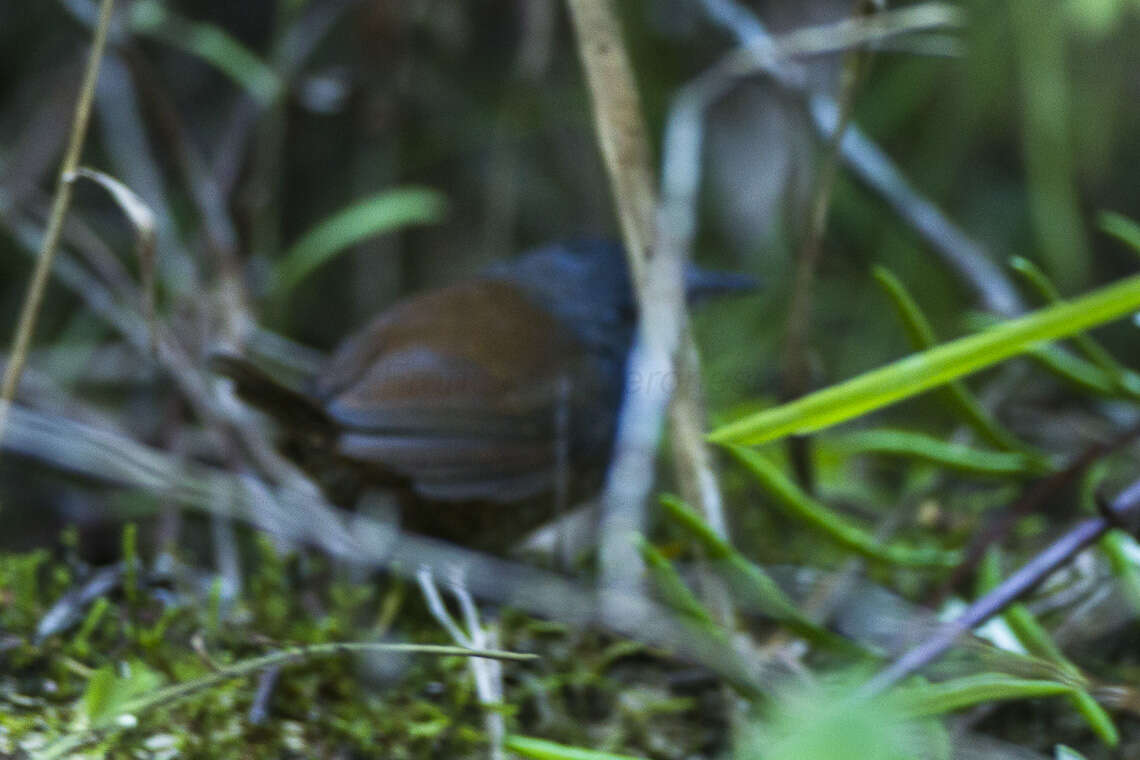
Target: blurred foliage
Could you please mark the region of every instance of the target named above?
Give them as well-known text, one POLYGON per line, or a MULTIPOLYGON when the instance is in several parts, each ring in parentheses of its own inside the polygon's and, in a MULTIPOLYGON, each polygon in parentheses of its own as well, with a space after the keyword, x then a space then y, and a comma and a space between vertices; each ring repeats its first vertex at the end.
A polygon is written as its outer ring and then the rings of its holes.
MULTIPOLYGON (((884 757, 948 757, 971 728, 1049 754, 1103 758, 1117 740, 1127 755, 1140 745, 1136 722, 1105 711, 1136 713, 1137 545, 1120 531, 987 632, 996 644, 1033 655, 908 683, 897 701, 858 701, 850 662, 898 653, 881 635, 921 628, 952 561, 1020 496, 1138 423, 1134 322, 1122 320, 896 406, 813 441, 814 483, 794 482, 784 448, 738 449, 722 463, 735 540, 726 543, 675 499, 658 534, 641 539, 661 600, 712 646, 739 647, 757 662, 783 642, 773 620, 819 648, 786 656, 799 679, 773 681, 743 716, 711 672, 639 642, 502 611, 499 644, 543 657, 508 669, 503 710, 518 754, 535 757, 778 758, 884 757), (830 595, 820 578, 851 565, 853 553, 869 560, 856 589, 830 595), (725 623, 699 559, 712 562, 741 619, 725 623), (766 568, 781 562, 804 569, 789 581, 766 568), (983 708, 943 722, 929 717, 973 704, 983 708), (1067 698, 998 705, 1048 693, 1067 698), (820 610, 835 612, 834 631, 820 623, 820 610)), ((210 350, 261 325, 255 347, 298 376, 348 331, 407 292, 455 280, 539 242, 617 232, 572 35, 561 3, 550 0, 246 0, 120 0, 83 161, 137 192, 157 218, 158 312, 199 372, 210 350)), ((444 634, 394 575, 375 583, 312 552, 294 554, 240 530, 236 552, 248 570, 240 589, 226 588, 208 559, 215 537, 202 518, 178 515, 166 494, 124 490, 7 454, 0 461, 0 502, 7 522, 0 562, 0 754, 80 733, 135 699, 286 646, 387 639, 438 643, 444 634), (114 587, 76 602, 101 577, 114 587)), ((1034 306, 1074 298, 1135 272, 1140 164, 1140 4, 1133 0, 963 0, 968 24, 951 36, 903 36, 880 46, 854 103, 854 123, 895 162, 909 182, 973 239, 1034 306)), ((338 756, 485 757, 484 719, 462 658, 367 656, 307 660, 287 669, 272 694, 272 723, 246 720, 258 690, 242 679, 120 721, 87 750, 94 756, 338 756)), ((711 305, 695 317, 714 429, 774 405, 795 254, 802 244, 818 146, 801 98, 756 75, 738 85, 710 112, 697 259, 763 277, 764 295, 711 305)), ((212 466, 239 469, 183 386, 148 354, 131 229, 104 193, 80 183, 20 401, 212 466)), ((849 172, 840 170, 815 290, 810 356, 814 388, 827 388, 907 354, 993 326, 999 318, 975 313, 977 297, 896 211, 849 172)), ((91 0, 0 1, 0 325, 13 325, 44 220, 95 13, 91 0)), ((632 0, 619 5, 652 133, 658 138, 676 92, 735 44, 693 0, 632 0)), ((1136 477, 1137 445, 1126 439, 1043 497, 1002 542, 1009 565, 1020 564, 1104 493, 1136 477)), ((777 33, 847 16, 848 2, 747 2, 777 33)), ((837 93, 838 55, 804 61, 817 92, 837 93)), ((979 758, 1015 756, 996 740, 979 758)))
MULTIPOLYGON (((316 557, 280 556, 268 542, 261 542, 256 555, 264 559, 250 578, 250 594, 226 610, 224 624, 211 621, 210 592, 168 589, 172 579, 148 566, 142 596, 132 605, 120 585, 84 610, 73 624, 32 643, 32 624, 74 579, 70 566, 50 560, 43 552, 0 556, 0 587, 8 591, 0 612, 6 668, 0 686, 0 753, 13 754, 18 743, 37 757, 169 757, 186 756, 233 757, 330 756, 344 751, 395 758, 483 756, 487 743, 463 657, 380 651, 387 641, 413 639, 426 644, 447 643, 441 630, 430 622, 421 600, 399 582, 361 584, 316 557), (275 716, 272 724, 259 725, 247 716, 258 694, 242 664, 260 654, 284 653, 282 677, 266 706, 275 716), (331 649, 320 656, 287 656, 297 643, 331 649), (341 646, 345 640, 374 642, 377 652, 362 651, 368 644, 341 646), (211 682, 209 688, 163 688, 192 685, 198 679, 211 682)), ((540 659, 512 665, 504 714, 555 739, 572 743, 598 742, 618 749, 650 747, 669 736, 677 751, 698 752, 717 744, 719 695, 705 686, 683 700, 669 694, 668 673, 684 671, 640 647, 511 614, 501 619, 502 644, 517 651, 541 653, 540 659), (684 731, 670 725, 683 719, 684 731)))

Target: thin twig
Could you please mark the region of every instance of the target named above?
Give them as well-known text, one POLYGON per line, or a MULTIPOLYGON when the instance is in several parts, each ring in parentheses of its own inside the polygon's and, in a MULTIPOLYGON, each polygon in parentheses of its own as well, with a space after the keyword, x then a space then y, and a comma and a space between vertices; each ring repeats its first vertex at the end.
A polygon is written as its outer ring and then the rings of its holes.
POLYGON ((656 194, 653 185, 652 161, 647 129, 641 109, 636 82, 617 18, 610 0, 567 0, 577 35, 579 52, 592 96, 596 131, 611 184, 612 193, 638 294, 642 296, 647 261, 652 254, 656 194))
POLYGON ((937 660, 962 636, 1001 612, 1033 589, 1111 529, 1133 522, 1140 510, 1140 479, 1121 490, 1113 501, 1105 505, 1101 516, 1082 521, 1031 560, 992 591, 973 603, 954 620, 941 626, 931 637, 907 652, 865 684, 860 691, 863 696, 870 696, 882 692, 917 670, 937 660))
MULTIPOLYGON (((615 18, 606 0, 570 0, 582 55, 594 95, 595 115, 638 291, 640 315, 638 340, 629 361, 625 402, 603 503, 601 566, 603 588, 628 592, 636 586, 630 580, 641 577, 644 562, 630 540, 630 529, 644 532, 646 503, 653 483, 653 462, 664 413, 668 409, 675 470, 683 496, 722 538, 729 538, 720 490, 704 439, 705 417, 698 351, 689 325, 683 282, 683 267, 689 259, 696 225, 704 105, 711 100, 699 85, 681 90, 672 108, 666 131, 660 204, 650 184, 649 148, 632 75, 615 18), (652 240, 655 250, 637 249, 652 240), (676 380, 671 404, 669 379, 676 380), (653 254, 644 264, 637 259, 648 252, 653 254), (607 65, 606 54, 620 59, 607 65)), ((701 593, 725 630, 736 630, 735 610, 723 585, 705 568, 700 574, 701 593)), ((730 724, 739 717, 732 695, 725 695, 730 724)), ((602 615, 628 614, 625 607, 607 607, 603 597, 602 615)))
POLYGON ((269 703, 271 699, 281 672, 280 666, 270 666, 259 674, 257 687, 253 701, 247 713, 247 719, 251 725, 263 725, 269 717, 269 703))
POLYGON ((630 539, 633 532, 644 532, 647 496, 652 485, 653 459, 668 397, 667 379, 676 337, 671 342, 658 331, 651 335, 649 310, 658 302, 659 294, 649 292, 651 286, 680 288, 680 270, 667 277, 649 277, 654 230, 654 211, 656 207, 649 142, 632 68, 610 0, 567 0, 592 98, 596 132, 609 178, 641 314, 638 337, 630 356, 625 404, 614 446, 614 455, 602 500, 600 563, 602 587, 632 588, 641 581, 643 564, 630 539))
MULTIPOLYGON (((660 209, 656 218, 659 252, 682 262, 689 260, 697 224, 697 206, 701 180, 705 114, 708 108, 728 90, 730 80, 718 75, 716 71, 706 71, 680 89, 670 108, 666 123, 663 148, 660 209)), ((686 313, 682 307, 681 346, 675 365, 677 388, 669 414, 674 443, 674 461, 684 499, 704 515, 710 526, 725 540, 729 538, 721 493, 704 440, 705 414, 698 355, 686 313)), ((729 610, 712 598, 713 608, 720 608, 722 623, 731 628, 729 610)), ((712 597, 720 595, 710 590, 712 597)))
MULTIPOLYGON (((476 684, 477 695, 485 710, 484 721, 490 748, 490 760, 505 760, 504 742, 506 737, 505 717, 497 708, 503 704, 503 676, 501 662, 488 665, 475 665, 473 660, 470 668, 476 684)), ((472 649, 490 648, 490 644, 499 642, 495 622, 483 625, 473 598, 466 588, 462 570, 454 567, 450 584, 458 602, 464 619, 472 649)))
MULTIPOLYGON (((290 482, 299 487, 304 477, 297 468, 282 457, 259 430, 224 406, 212 391, 207 378, 195 363, 172 330, 160 323, 156 326, 157 352, 159 363, 171 376, 196 415, 213 429, 227 444, 235 438, 256 464, 262 473, 276 483, 290 482)), ((120 301, 125 299, 132 304, 140 303, 132 286, 116 279, 117 286, 113 291, 93 277, 66 251, 60 251, 52 270, 61 282, 78 295, 93 312, 121 333, 130 345, 141 355, 147 355, 150 347, 150 337, 147 326, 137 311, 123 306, 120 301)), ((89 246, 80 246, 79 250, 88 256, 92 253, 89 246)), ((16 226, 17 232, 22 233, 22 227, 16 226)))
MULTIPOLYGON (((878 194, 943 260, 976 295, 985 308, 1005 316, 1013 316, 1024 310, 1020 296, 1008 277, 990 258, 984 247, 955 225, 936 205, 916 191, 890 159, 877 145, 852 124, 848 127, 840 144, 841 157, 854 174, 878 194)), ((742 77, 745 70, 766 73, 784 89, 799 93, 805 98, 816 129, 824 136, 834 134, 839 123, 839 106, 830 95, 814 91, 803 65, 774 54, 780 46, 759 18, 745 5, 735 0, 701 0, 710 19, 734 35, 743 48, 735 53, 739 60, 726 67, 742 77), (743 67, 742 60, 751 57, 751 64, 743 67)))
POLYGON ((85 139, 101 63, 115 0, 103 0, 88 60, 74 113, 71 135, 58 178, 53 206, 37 261, 21 312, 8 364, 0 388, 0 442, 3 438, 10 404, 14 398, 27 357, 66 215, 70 204, 73 188, 71 178, 78 167, 85 139))
POLYGON ((640 306, 639 334, 629 362, 626 400, 614 449, 615 453, 604 496, 601 557, 603 584, 626 584, 641 573, 642 561, 629 539, 631 531, 645 532, 647 499, 653 483, 653 461, 666 409, 673 434, 675 467, 684 497, 721 532, 726 532, 719 489, 703 439, 704 416, 697 349, 690 330, 682 281, 692 236, 693 217, 679 215, 677 205, 671 201, 668 175, 663 178, 663 202, 659 207, 653 184, 649 142, 633 73, 617 21, 609 0, 568 0, 593 100, 596 126, 611 184, 640 306))
POLYGON ((413 577, 422 566, 444 575, 454 566, 463 566, 468 587, 475 596, 577 626, 598 625, 651 644, 671 649, 680 657, 704 664, 744 693, 759 694, 763 688, 762 671, 770 666, 755 660, 745 660, 720 638, 695 635, 692 627, 665 608, 640 595, 620 591, 588 589, 557 574, 491 557, 445 543, 407 534, 394 535, 392 527, 358 514, 350 520, 316 494, 289 485, 271 489, 261 480, 182 459, 107 430, 26 409, 14 403, 5 447, 70 471, 144 492, 153 498, 169 498, 207 514, 226 514, 286 540, 320 548, 334 558, 365 568, 388 568, 394 573, 413 577), (379 535, 392 540, 376 540, 379 535))
MULTIPOLYGON (((841 75, 838 116, 834 131, 829 134, 819 167, 811 204, 807 231, 796 263, 786 327, 782 367, 782 395, 785 401, 800 397, 808 391, 810 384, 809 350, 815 277, 821 255, 838 167, 839 146, 850 123, 856 92, 867 66, 864 49, 856 49, 846 53, 841 75)), ((801 435, 788 439, 789 453, 801 486, 810 493, 815 489, 809 439, 801 435)), ((858 0, 856 9, 864 3, 858 0)))
POLYGON ((1040 480, 1011 505, 989 520, 986 526, 976 535, 967 548, 965 556, 931 601, 931 606, 937 606, 972 573, 982 559, 989 547, 1003 541, 1019 520, 1038 509, 1051 497, 1063 491, 1066 486, 1082 475, 1094 464, 1114 452, 1128 445, 1140 436, 1140 423, 1121 431, 1108 441, 1094 443, 1064 467, 1040 480))

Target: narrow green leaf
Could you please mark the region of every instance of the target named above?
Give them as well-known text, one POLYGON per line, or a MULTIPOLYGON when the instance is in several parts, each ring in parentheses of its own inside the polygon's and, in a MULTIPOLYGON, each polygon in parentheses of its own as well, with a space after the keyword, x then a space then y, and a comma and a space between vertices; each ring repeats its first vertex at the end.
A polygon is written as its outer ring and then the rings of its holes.
MULTIPOLYGON (((948 383, 941 395, 953 412, 959 415, 983 437, 991 443, 1003 449, 1028 452, 1030 447, 1019 440, 996 420, 975 397, 961 380, 948 383)), ((937 341, 933 328, 914 299, 906 289, 901 280, 884 267, 875 267, 873 274, 894 304, 914 350, 926 350, 934 347, 937 341)))
POLYGON ((1120 586, 1123 594, 1135 616, 1140 616, 1140 573, 1130 557, 1131 552, 1135 550, 1136 540, 1125 532, 1115 529, 1108 532, 1101 540, 1099 545, 1108 557, 1112 571, 1120 586))
POLYGON ((643 537, 639 535, 636 540, 638 548, 657 587, 665 603, 681 614, 688 616, 715 635, 721 636, 725 633, 717 626, 712 615, 684 582, 671 562, 643 537))
MULTIPOLYGON (((1098 546, 1108 559, 1110 567, 1122 594, 1134 616, 1140 616, 1140 570, 1132 559, 1138 548, 1136 538, 1122 530, 1114 528, 1106 533, 1098 542, 1098 546)), ((1109 471, 1109 465, 1104 459, 1090 466, 1081 480, 1079 496, 1079 501, 1083 509, 1090 513, 1096 513, 1098 493, 1109 471)))
POLYGON ((831 441, 840 452, 890 455, 910 458, 973 475, 997 477, 1035 477, 1051 470, 1041 459, 1019 452, 1006 452, 985 450, 946 441, 920 433, 897 430, 879 429, 839 435, 831 441))
POLYGON ((124 665, 125 674, 121 677, 116 674, 112 666, 108 665, 100 668, 92 674, 84 695, 84 706, 88 719, 92 725, 106 724, 119 715, 133 713, 132 706, 140 695, 158 689, 162 681, 162 676, 149 668, 140 661, 132 661, 124 665))
MULTIPOLYGON (((1087 679, 1076 665, 1067 659, 1059 647, 1046 630, 1024 604, 1017 602, 1010 605, 1002 614, 1002 618, 1012 631, 1022 646, 1031 654, 1057 666, 1059 670, 1074 682, 1072 693, 1068 695, 1068 700, 1087 722, 1090 727, 1107 746, 1116 746, 1119 742, 1119 733, 1110 716, 1084 688, 1077 687, 1076 683, 1087 684, 1087 679)), ((990 550, 980 568, 979 577, 980 590, 983 594, 996 587, 1001 582, 1000 555, 997 550, 990 550)))
MULTIPOLYGON (((1054 344, 1039 344, 1026 350, 1026 356, 1050 374, 1081 392, 1112 398, 1132 394, 1132 388, 1125 389, 1117 379, 1094 364, 1075 355, 1066 347, 1054 344)), ((980 332, 993 328, 1001 323, 990 314, 973 313, 967 316, 966 322, 972 328, 980 332)), ((1136 373, 1128 372, 1124 378, 1125 382, 1131 384, 1136 373)))
POLYGON ((917 687, 906 687, 898 689, 895 694, 901 709, 912 717, 924 717, 936 715, 984 703, 1017 699, 1027 699, 1070 694, 1074 693, 1073 687, 1063 683, 1047 680, 1023 679, 995 673, 985 673, 917 687))
POLYGON ((762 454, 751 449, 734 445, 727 445, 728 450, 751 471, 763 487, 789 514, 816 529, 840 545, 866 557, 896 565, 919 567, 954 567, 960 560, 959 553, 934 549, 913 548, 899 543, 882 543, 869 533, 851 521, 811 498, 762 454))
POLYGON ((96 599, 76 634, 67 645, 71 652, 81 659, 88 656, 91 648, 90 639, 110 608, 111 604, 105 596, 101 596, 96 599))
POLYGON ((536 760, 644 760, 637 757, 597 751, 564 745, 540 739, 516 735, 507 736, 504 744, 505 748, 519 755, 536 760))
POLYGON ((724 579, 731 590, 749 608, 774 618, 805 639, 833 650, 861 656, 869 653, 858 645, 820 626, 805 616, 779 586, 762 568, 746 558, 734 547, 714 532, 696 511, 675 496, 663 495, 660 500, 668 515, 700 543, 710 562, 710 566, 724 579))
MULTIPOLYGON (((1124 393, 1134 394, 1140 386, 1140 378, 1116 361, 1109 352, 1091 337, 1083 333, 1072 335, 1072 343, 1084 354, 1086 358, 1105 372, 1124 393)), ((1034 288, 1045 303, 1058 303, 1064 300, 1057 288, 1043 271, 1030 261, 1022 257, 1013 257, 1010 262, 1010 266, 1023 277, 1030 286, 1034 288)))
POLYGON ((1119 387, 1112 377, 1095 365, 1076 356, 1064 348, 1053 345, 1035 346, 1026 354, 1042 368, 1058 379, 1072 386, 1079 391, 1106 397, 1119 396, 1119 387))
POLYGON ((1068 698, 1076 711, 1083 717, 1090 728, 1107 747, 1117 747, 1120 741, 1119 729, 1115 725, 1111 715, 1095 699, 1088 691, 1079 691, 1068 698))
POLYGON ((322 221, 308 231, 286 252, 278 263, 273 281, 272 297, 278 299, 285 297, 310 273, 348 248, 369 238, 384 234, 409 225, 430 223, 439 220, 446 211, 445 197, 427 188, 407 187, 385 191, 360 200, 322 221))
POLYGON ((1140 254, 1140 224, 1120 214, 1109 211, 1102 211, 1098 218, 1098 225, 1102 231, 1116 238, 1140 254))
POLYGON ((1140 276, 1133 276, 1100 289, 1080 298, 1048 307, 989 329, 916 354, 788 403, 749 416, 719 428, 708 436, 714 442, 752 445, 775 440, 790 434, 805 434, 842 422, 913 396, 1025 352, 1036 345, 1068 336, 1110 321, 1140 308, 1140 276))
POLYGON ((709 559, 718 560, 727 558, 736 552, 734 547, 714 531, 708 523, 691 507, 674 494, 662 494, 659 500, 669 516, 692 537, 696 539, 709 559))
POLYGON ((266 106, 275 101, 281 92, 283 85, 277 73, 254 53, 218 27, 204 23, 191 21, 172 12, 157 0, 140 0, 131 6, 130 21, 134 32, 152 37, 200 58, 216 68, 243 88, 261 105, 266 106))
POLYGON ((103 718, 111 704, 111 698, 115 680, 115 675, 111 665, 106 665, 94 671, 89 680, 83 698, 84 710, 89 721, 95 722, 103 718))

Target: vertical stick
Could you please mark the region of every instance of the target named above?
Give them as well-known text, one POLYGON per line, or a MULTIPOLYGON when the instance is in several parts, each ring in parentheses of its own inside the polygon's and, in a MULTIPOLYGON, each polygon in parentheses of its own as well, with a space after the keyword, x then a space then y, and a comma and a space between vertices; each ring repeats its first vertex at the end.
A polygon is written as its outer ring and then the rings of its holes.
POLYGON ((628 362, 626 390, 601 508, 599 563, 601 587, 632 592, 644 579, 643 564, 631 538, 644 531, 647 520, 647 498, 652 485, 656 447, 668 396, 671 341, 654 340, 650 332, 653 319, 648 313, 662 278, 649 276, 657 204, 647 130, 640 106, 637 84, 611 0, 567 0, 577 36, 579 51, 592 99, 597 137, 607 171, 641 315, 637 338, 628 362))
POLYGON ((640 105, 637 86, 618 22, 610 0, 567 0, 577 35, 580 54, 593 100, 595 127, 611 185, 631 269, 640 295, 644 282, 645 263, 651 254, 656 203, 648 135, 640 105))
POLYGON ((58 177, 54 199, 44 237, 33 274, 26 294, 9 359, 0 388, 0 443, 3 439, 10 405, 15 395, 25 364, 65 219, 72 197, 72 184, 84 143, 101 62, 103 56, 114 0, 103 0, 89 56, 75 109, 69 141, 58 177))
POLYGON ((676 470, 684 497, 721 530, 725 530, 718 489, 703 440, 704 418, 696 350, 689 328, 683 280, 688 238, 679 239, 667 209, 660 209, 654 185, 650 144, 630 61, 611 0, 567 0, 594 106, 595 125, 618 213, 641 314, 637 341, 629 360, 626 396, 603 501, 600 560, 602 586, 634 588, 642 576, 643 564, 629 533, 645 531, 647 502, 652 487, 655 451, 667 406, 673 431, 676 470))

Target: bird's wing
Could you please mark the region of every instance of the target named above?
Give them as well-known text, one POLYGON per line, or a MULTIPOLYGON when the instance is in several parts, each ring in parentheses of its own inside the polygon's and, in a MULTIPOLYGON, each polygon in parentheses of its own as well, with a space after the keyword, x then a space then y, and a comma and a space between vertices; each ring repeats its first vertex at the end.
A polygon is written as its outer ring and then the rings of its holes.
POLYGON ((585 398, 600 388, 600 372, 594 372, 580 345, 553 318, 506 283, 481 280, 426 294, 391 309, 346 343, 332 359, 316 390, 328 415, 341 429, 338 449, 343 456, 405 476, 423 494, 438 499, 515 501, 551 488, 560 452, 570 445, 559 437, 559 415, 568 411, 572 397, 585 398))

